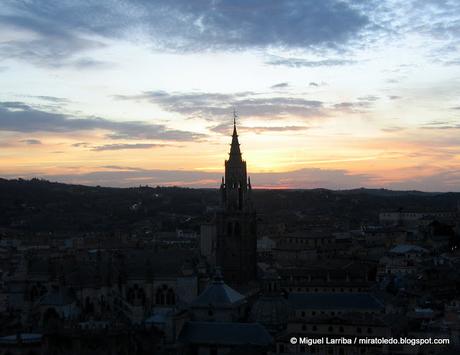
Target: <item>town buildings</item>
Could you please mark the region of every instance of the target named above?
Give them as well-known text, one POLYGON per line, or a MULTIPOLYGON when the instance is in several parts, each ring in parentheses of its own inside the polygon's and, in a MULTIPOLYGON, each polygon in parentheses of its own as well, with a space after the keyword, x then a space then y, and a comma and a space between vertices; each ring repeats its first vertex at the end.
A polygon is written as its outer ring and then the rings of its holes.
MULTIPOLYGON (((304 196, 304 192, 280 193, 282 204, 256 213, 256 199, 239 146, 236 122, 234 122, 229 158, 225 161, 225 174, 213 205, 209 204, 192 216, 175 212, 169 203, 175 199, 169 196, 162 199, 160 190, 138 189, 149 196, 126 206, 129 214, 142 214, 132 231, 104 233, 70 232, 61 234, 20 232, 13 228, 0 230, 0 354, 254 354, 433 354, 459 350, 460 343, 460 285, 459 210, 444 212, 387 212, 375 211, 375 219, 370 224, 368 218, 354 225, 345 215, 316 210, 312 204, 300 211, 299 203, 289 199, 304 196), (449 344, 432 346, 349 344, 348 339, 375 338, 448 338, 449 344), (291 343, 292 337, 343 339, 347 341, 309 344, 291 343), (150 217, 149 209, 167 205, 154 217, 150 217)), ((332 192, 315 191, 314 201, 331 200, 332 192)), ((342 203, 343 195, 336 195, 334 203, 342 203)), ((370 211, 360 209, 358 216, 370 211)), ((183 191, 174 191, 176 198, 183 191)))

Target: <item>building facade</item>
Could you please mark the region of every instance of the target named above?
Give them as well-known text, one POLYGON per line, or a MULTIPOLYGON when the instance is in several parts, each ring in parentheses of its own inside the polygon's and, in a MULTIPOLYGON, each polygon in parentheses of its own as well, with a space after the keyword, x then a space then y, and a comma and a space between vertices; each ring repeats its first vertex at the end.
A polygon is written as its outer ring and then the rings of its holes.
POLYGON ((251 182, 247 175, 246 162, 242 159, 236 126, 235 117, 229 159, 225 161, 225 174, 220 187, 221 207, 216 216, 216 264, 221 268, 224 278, 231 284, 245 284, 256 279, 256 265, 257 233, 256 212, 253 205, 251 195, 251 182))

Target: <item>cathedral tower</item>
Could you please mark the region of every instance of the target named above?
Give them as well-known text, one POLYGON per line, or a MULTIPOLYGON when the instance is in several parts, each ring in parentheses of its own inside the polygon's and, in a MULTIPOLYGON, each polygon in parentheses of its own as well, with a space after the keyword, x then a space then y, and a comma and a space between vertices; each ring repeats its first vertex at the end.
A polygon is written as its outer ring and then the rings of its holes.
POLYGON ((246 162, 242 159, 236 125, 236 116, 234 112, 233 132, 229 158, 225 163, 225 177, 222 177, 222 182, 220 187, 221 201, 221 208, 216 217, 217 226, 216 264, 221 268, 224 278, 231 284, 245 284, 256 279, 256 257, 257 235, 256 214, 251 197, 251 179, 247 177, 246 162))

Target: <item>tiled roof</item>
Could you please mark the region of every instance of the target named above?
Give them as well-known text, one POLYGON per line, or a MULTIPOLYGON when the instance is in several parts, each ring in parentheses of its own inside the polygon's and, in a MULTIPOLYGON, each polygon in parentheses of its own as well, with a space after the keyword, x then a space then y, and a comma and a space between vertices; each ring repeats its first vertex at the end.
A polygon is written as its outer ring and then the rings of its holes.
POLYGON ((293 293, 289 295, 288 300, 291 305, 296 309, 313 309, 336 310, 340 310, 373 309, 378 310, 383 308, 383 304, 372 295, 368 293, 318 293, 293 293))
POLYGON ((224 283, 222 279, 216 277, 211 284, 193 301, 192 306, 202 306, 206 307, 210 305, 219 306, 230 306, 239 303, 243 301, 245 297, 224 283))
POLYGON ((401 254, 402 254, 413 251, 416 252, 427 252, 427 250, 426 249, 416 245, 411 245, 401 244, 396 246, 390 250, 390 253, 401 254))
POLYGON ((264 327, 257 323, 242 323, 220 322, 192 322, 188 321, 184 326, 179 336, 178 341, 184 344, 212 344, 236 346, 247 345, 267 346, 272 343, 273 339, 265 329, 264 327))
POLYGON ((76 301, 75 297, 71 293, 69 289, 65 287, 61 287, 58 289, 53 289, 42 297, 40 300, 40 305, 58 306, 62 306, 71 304, 76 301))

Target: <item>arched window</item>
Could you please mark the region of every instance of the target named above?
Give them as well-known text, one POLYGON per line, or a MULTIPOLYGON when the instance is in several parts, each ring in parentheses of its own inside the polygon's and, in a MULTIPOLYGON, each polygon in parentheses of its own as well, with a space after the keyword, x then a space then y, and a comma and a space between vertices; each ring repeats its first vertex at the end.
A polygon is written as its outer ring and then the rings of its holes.
POLYGON ((50 307, 46 311, 43 315, 43 324, 45 327, 52 326, 56 326, 59 319, 59 316, 55 309, 50 307))
POLYGON ((34 301, 37 299, 39 293, 37 287, 35 286, 33 286, 30 292, 30 298, 33 302, 34 301))
POLYGON ((163 291, 160 289, 158 289, 156 293, 156 304, 163 305, 165 302, 165 297, 163 291))
POLYGON ((143 305, 145 304, 146 298, 145 291, 143 289, 139 289, 137 294, 137 298, 140 299, 143 305))
POLYGON ((256 222, 252 222, 251 225, 251 234, 254 235, 256 234, 257 228, 256 222))
POLYGON ((92 302, 89 297, 86 297, 85 302, 85 311, 88 313, 93 313, 94 311, 94 307, 92 302))
POLYGON ((174 305, 175 303, 175 295, 173 290, 172 289, 168 289, 166 297, 166 304, 170 305, 174 305))
POLYGON ((239 222, 235 222, 234 231, 235 236, 240 236, 241 234, 241 230, 239 222))
POLYGON ((128 290, 127 297, 128 302, 133 303, 135 295, 135 293, 133 289, 131 288, 128 290))

